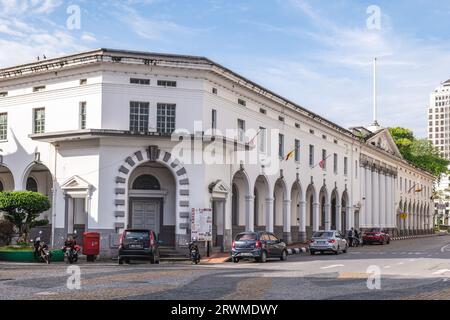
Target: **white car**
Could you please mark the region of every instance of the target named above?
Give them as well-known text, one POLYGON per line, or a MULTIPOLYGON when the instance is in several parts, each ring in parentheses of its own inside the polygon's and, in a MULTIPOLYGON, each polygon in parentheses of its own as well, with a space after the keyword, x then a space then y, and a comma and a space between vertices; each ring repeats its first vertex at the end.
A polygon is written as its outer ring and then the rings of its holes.
POLYGON ((332 252, 338 254, 341 252, 346 253, 348 249, 349 245, 347 241, 341 232, 332 230, 333 231, 320 231, 314 232, 312 238, 309 243, 309 250, 311 255, 313 255, 317 252, 323 253, 326 252, 332 252))

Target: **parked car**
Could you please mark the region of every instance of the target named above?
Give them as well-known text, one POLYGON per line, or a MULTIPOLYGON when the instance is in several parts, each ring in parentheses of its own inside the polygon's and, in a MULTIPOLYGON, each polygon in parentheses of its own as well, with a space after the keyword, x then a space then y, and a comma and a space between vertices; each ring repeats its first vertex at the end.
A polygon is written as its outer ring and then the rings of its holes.
POLYGON ((385 244, 389 244, 390 242, 390 237, 388 233, 384 230, 380 228, 373 228, 364 232, 363 236, 363 240, 364 244, 368 244, 379 243, 383 245, 385 244))
POLYGON ((157 239, 156 235, 152 230, 138 229, 128 229, 123 232, 120 239, 119 250, 119 255, 118 260, 119 264, 123 264, 123 262, 129 263, 132 260, 149 260, 153 264, 159 264, 160 259, 159 248, 159 242, 157 239))
POLYGON ((282 239, 278 239, 273 233, 265 232, 245 232, 237 235, 232 244, 232 250, 231 255, 233 262, 237 263, 242 259, 250 259, 264 263, 271 258, 276 258, 286 262, 288 255, 286 244, 282 239))
POLYGON ((338 231, 318 231, 313 233, 312 238, 309 243, 309 250, 311 255, 313 255, 317 252, 320 252, 322 254, 325 252, 332 252, 338 255, 342 251, 343 253, 347 253, 349 245, 347 241, 342 233, 338 231))

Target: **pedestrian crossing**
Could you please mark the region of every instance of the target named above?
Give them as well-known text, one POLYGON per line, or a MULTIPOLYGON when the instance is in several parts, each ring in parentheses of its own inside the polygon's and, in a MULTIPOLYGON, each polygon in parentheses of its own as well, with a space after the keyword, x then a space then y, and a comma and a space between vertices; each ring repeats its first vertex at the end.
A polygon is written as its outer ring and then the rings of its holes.
POLYGON ((361 254, 368 255, 388 255, 409 256, 420 256, 418 255, 424 256, 428 256, 428 257, 432 256, 441 255, 442 253, 417 252, 411 251, 406 251, 390 252, 370 251, 365 252, 357 251, 353 251, 348 253, 351 255, 363 255, 361 254))

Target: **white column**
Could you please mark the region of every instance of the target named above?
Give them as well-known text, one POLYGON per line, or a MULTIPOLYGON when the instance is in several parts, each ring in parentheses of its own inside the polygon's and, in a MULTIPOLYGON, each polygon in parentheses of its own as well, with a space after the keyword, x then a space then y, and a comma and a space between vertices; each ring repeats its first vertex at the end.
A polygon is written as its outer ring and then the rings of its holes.
POLYGON ((386 177, 385 192, 386 196, 385 215, 385 227, 389 228, 393 227, 391 226, 392 204, 392 193, 391 186, 392 176, 386 174, 385 179, 386 177))
POLYGON ((306 240, 306 203, 305 201, 301 201, 300 204, 300 208, 299 206, 300 211, 299 218, 300 216, 299 231, 299 241, 301 242, 305 242, 306 240))
POLYGON ((385 227, 386 225, 385 216, 386 218, 386 177, 384 173, 380 171, 379 176, 379 198, 380 196, 379 205, 379 226, 381 227, 385 227))
POLYGON ((319 231, 319 203, 313 203, 313 231, 319 231))
POLYGON ((341 220, 342 222, 341 211, 341 207, 338 203, 336 206, 336 229, 337 231, 341 231, 342 225, 341 220))
POLYGON ((365 227, 368 228, 368 227, 372 227, 373 222, 372 221, 372 201, 373 197, 372 192, 372 173, 370 168, 365 168, 365 219, 366 223, 365 227))
POLYGON ((289 199, 285 199, 283 203, 283 217, 284 215, 283 222, 283 238, 285 242, 290 243, 292 242, 291 233, 291 200, 289 199))
POLYGON ((359 193, 361 201, 360 215, 359 220, 360 218, 360 228, 364 228, 366 225, 366 211, 367 211, 366 207, 366 203, 365 199, 364 202, 362 199, 366 197, 365 187, 366 179, 366 173, 365 175, 366 170, 365 168, 361 166, 360 168, 360 172, 359 176, 360 180, 360 184, 359 193))
POLYGON ((253 232, 254 230, 254 203, 255 197, 252 195, 250 195, 246 197, 246 231, 250 231, 253 232))
MULTIPOLYGON (((396 181, 395 176, 391 176, 391 220, 391 227, 396 227, 397 221, 397 215, 396 200, 397 202, 396 195, 396 181)), ((400 226, 398 226, 398 227, 400 231, 400 226)))
POLYGON ((346 210, 347 228, 350 229, 353 227, 354 227, 354 219, 353 214, 354 214, 351 206, 347 205, 346 210))
POLYGON ((372 203, 372 221, 373 227, 379 227, 379 214, 380 216, 379 210, 380 206, 379 205, 380 200, 379 193, 379 178, 380 180, 379 173, 375 169, 372 173, 372 192, 373 196, 372 203))
POLYGON ((271 232, 275 231, 274 230, 274 210, 273 206, 274 198, 267 198, 266 201, 266 231, 271 232))
POLYGON ((324 226, 325 224, 325 230, 330 230, 331 228, 331 207, 329 203, 328 203, 324 205, 325 215, 325 221, 324 226))

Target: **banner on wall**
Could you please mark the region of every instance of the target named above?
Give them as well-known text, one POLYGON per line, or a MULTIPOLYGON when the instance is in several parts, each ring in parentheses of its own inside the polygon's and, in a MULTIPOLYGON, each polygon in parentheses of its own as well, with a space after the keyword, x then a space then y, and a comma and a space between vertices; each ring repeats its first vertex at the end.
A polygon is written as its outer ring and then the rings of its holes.
POLYGON ((192 208, 191 221, 191 239, 197 241, 212 241, 212 209, 198 209, 192 208))

